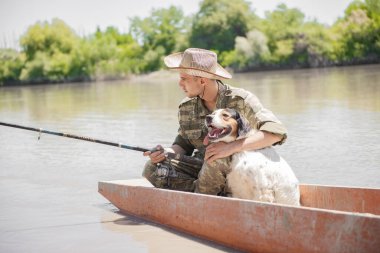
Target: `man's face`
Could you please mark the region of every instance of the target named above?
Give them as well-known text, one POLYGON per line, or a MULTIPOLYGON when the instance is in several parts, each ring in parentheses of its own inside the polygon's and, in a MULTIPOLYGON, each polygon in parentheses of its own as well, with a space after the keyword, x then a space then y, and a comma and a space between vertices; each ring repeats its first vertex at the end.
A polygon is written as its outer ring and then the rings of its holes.
POLYGON ((186 93, 187 97, 192 98, 202 94, 204 87, 204 86, 201 82, 201 78, 186 74, 182 73, 180 73, 180 77, 179 84, 180 88, 186 93))

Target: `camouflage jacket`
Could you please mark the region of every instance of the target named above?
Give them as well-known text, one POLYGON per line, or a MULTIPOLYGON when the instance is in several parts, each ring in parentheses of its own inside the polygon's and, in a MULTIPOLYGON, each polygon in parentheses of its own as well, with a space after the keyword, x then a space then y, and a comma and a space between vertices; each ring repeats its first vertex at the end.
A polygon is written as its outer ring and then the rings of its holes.
MULTIPOLYGON (((233 87, 218 82, 219 90, 216 105, 216 109, 225 108, 232 108, 236 110, 250 122, 252 128, 274 133, 282 136, 282 140, 275 144, 282 144, 286 138, 287 130, 280 121, 276 118, 272 112, 263 107, 257 97, 250 92, 243 89, 233 87)), ((179 121, 179 127, 178 134, 173 144, 177 144, 186 150, 186 155, 191 155, 196 148, 199 151, 197 157, 204 158, 205 148, 203 144, 203 140, 207 134, 208 130, 205 124, 205 117, 212 112, 207 109, 199 97, 194 98, 186 98, 180 103, 178 115, 179 121)))

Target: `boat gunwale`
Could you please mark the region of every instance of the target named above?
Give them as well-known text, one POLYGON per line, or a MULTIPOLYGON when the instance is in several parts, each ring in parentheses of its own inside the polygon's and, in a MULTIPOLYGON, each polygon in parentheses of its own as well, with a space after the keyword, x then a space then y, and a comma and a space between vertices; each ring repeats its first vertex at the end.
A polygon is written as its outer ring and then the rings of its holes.
MULTIPOLYGON (((296 206, 200 194, 156 188, 152 186, 132 185, 130 180, 121 180, 117 181, 99 181, 99 192, 123 213, 137 217, 155 223, 201 238, 245 252, 272 252, 283 253, 290 252, 315 253, 319 252, 334 253, 338 252, 363 253, 376 253, 380 245, 380 240, 377 236, 380 232, 380 216, 373 214, 310 207, 306 206, 296 206)), ((377 200, 377 190, 375 194, 377 200)))
MULTIPOLYGON (((364 212, 357 212, 345 211, 333 209, 320 208, 316 207, 302 206, 304 205, 298 206, 290 205, 278 203, 272 203, 252 200, 242 199, 230 197, 224 197, 197 193, 180 191, 168 189, 157 188, 152 186, 136 185, 131 185, 123 183, 129 180, 114 180, 112 181, 99 181, 98 184, 99 194, 100 192, 100 184, 104 183, 109 184, 118 185, 122 185, 127 187, 140 188, 150 188, 155 191, 161 191, 171 193, 178 193, 191 196, 198 195, 209 198, 222 199, 227 201, 246 202, 253 203, 257 206, 266 206, 285 207, 293 209, 303 209, 312 211, 316 211, 329 213, 349 215, 358 216, 363 216, 369 218, 380 219, 380 215, 364 212)), ((306 186, 324 186, 326 185, 306 184, 300 184, 306 186)), ((338 188, 352 188, 350 187, 338 186, 338 188)), ((380 190, 380 188, 375 188, 374 190, 380 190)), ((359 188, 362 189, 370 189, 368 188, 359 188)), ((336 187, 334 186, 327 186, 330 187, 336 187)))

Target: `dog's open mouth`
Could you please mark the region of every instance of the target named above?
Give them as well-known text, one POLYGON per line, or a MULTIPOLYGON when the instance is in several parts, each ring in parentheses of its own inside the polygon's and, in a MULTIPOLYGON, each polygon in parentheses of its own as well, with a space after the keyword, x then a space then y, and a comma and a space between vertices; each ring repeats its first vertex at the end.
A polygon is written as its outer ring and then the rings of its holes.
POLYGON ((216 140, 224 137, 230 134, 232 129, 231 127, 223 128, 217 128, 211 124, 207 126, 209 131, 208 134, 208 138, 211 140, 216 140))

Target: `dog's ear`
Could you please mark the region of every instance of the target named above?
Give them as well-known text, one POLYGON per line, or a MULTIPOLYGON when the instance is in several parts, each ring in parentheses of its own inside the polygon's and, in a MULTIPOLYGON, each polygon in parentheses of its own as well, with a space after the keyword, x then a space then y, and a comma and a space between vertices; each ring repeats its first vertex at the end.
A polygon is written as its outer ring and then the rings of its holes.
POLYGON ((237 121, 238 125, 238 137, 247 135, 247 134, 251 129, 251 127, 247 119, 243 116, 237 111, 235 110, 229 109, 230 112, 233 118, 237 121))

